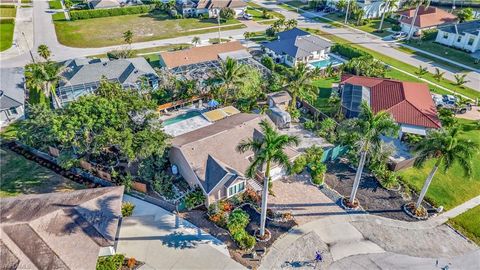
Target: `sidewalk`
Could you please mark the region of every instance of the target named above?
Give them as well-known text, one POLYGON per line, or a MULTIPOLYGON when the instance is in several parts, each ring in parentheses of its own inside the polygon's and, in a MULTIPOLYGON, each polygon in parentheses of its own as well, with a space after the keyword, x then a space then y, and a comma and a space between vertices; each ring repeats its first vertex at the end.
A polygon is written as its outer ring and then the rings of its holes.
POLYGON ((473 198, 444 213, 437 216, 429 219, 428 221, 434 224, 442 224, 446 222, 450 219, 455 217, 479 205, 480 205, 480 195, 478 196, 473 198))

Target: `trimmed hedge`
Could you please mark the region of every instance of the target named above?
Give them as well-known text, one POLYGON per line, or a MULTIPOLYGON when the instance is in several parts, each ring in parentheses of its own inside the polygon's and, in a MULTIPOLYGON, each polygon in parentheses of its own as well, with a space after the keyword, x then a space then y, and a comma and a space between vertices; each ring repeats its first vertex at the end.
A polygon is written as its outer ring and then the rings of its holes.
POLYGON ((0 18, 0 24, 14 24, 15 20, 14 22, 14 18, 0 18))
POLYGON ((373 56, 364 51, 355 48, 345 44, 334 44, 336 45, 332 46, 331 51, 340 55, 344 57, 345 58, 349 59, 366 56, 371 57, 373 56))
POLYGON ((140 5, 138 6, 126 7, 120 8, 89 10, 80 10, 70 11, 70 16, 71 20, 81 20, 86 19, 106 17, 137 14, 147 13, 153 10, 156 7, 153 5, 140 5))

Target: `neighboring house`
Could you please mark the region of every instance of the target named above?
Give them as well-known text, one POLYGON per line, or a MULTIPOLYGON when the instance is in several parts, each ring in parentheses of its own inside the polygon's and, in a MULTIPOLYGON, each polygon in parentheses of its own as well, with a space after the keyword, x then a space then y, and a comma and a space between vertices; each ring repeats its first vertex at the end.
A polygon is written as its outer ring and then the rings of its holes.
MULTIPOLYGON (((414 33, 420 34, 423 30, 433 29, 444 24, 453 23, 457 21, 457 17, 454 15, 442 9, 436 7, 430 6, 428 7, 424 6, 420 6, 417 16, 416 20, 413 24, 413 29, 414 33)), ((412 23, 415 12, 415 8, 406 10, 399 13, 400 16, 399 21, 401 26, 401 30, 406 33, 409 33, 412 26, 412 23)))
POLYGON ((65 105, 81 96, 94 92, 99 86, 101 80, 105 79, 109 81, 120 83, 123 87, 128 88, 140 89, 143 84, 148 84, 154 89, 158 89, 158 77, 155 71, 143 57, 113 60, 103 59, 80 59, 68 60, 62 63, 65 67, 65 72, 61 75, 65 78, 59 84, 56 90, 57 98, 54 102, 54 106, 57 108, 65 105))
POLYGON ((25 87, 24 68, 2 68, 0 71, 1 76, 0 85, 0 128, 4 127, 8 125, 15 120, 20 119, 24 117, 25 91, 25 87))
POLYGON ((366 101, 370 106, 374 112, 385 111, 389 112, 400 126, 400 137, 405 133, 409 133, 421 135, 426 135, 426 130, 441 128, 441 124, 437 114, 437 111, 427 84, 426 83, 406 82, 388 79, 367 77, 348 75, 343 75, 339 87, 341 97, 342 107, 347 118, 357 117, 360 112, 360 105, 362 101, 366 101))
MULTIPOLYGON (((390 11, 385 9, 385 6, 384 1, 380 0, 357 0, 357 5, 364 10, 364 13, 363 18, 367 19, 368 18, 378 18, 382 16, 384 12, 388 12, 390 11)), ((331 7, 336 7, 336 4, 341 0, 328 0, 327 5, 331 7)), ((396 9, 392 10, 389 10, 392 11, 396 11, 396 9)))
MULTIPOLYGON (((207 198, 205 204, 209 205, 219 200, 231 197, 244 191, 247 186, 257 191, 261 190, 261 185, 253 179, 247 179, 245 173, 253 158, 253 152, 240 153, 235 149, 242 140, 262 136, 261 129, 259 125, 260 121, 268 118, 263 115, 239 113, 215 122, 211 125, 181 135, 174 138, 170 152, 170 163, 178 167, 179 172, 192 187, 197 186, 201 187, 207 198)), ((274 165, 271 169, 272 181, 285 174, 282 168, 274 165)), ((286 153, 292 161, 299 153, 291 148, 286 148, 286 153)), ((257 175, 261 177, 262 171, 257 175)))
POLYGON ((289 66, 294 66, 298 63, 308 63, 310 62, 328 59, 328 54, 332 45, 329 41, 320 37, 299 29, 297 27, 292 29, 278 33, 278 39, 264 44, 265 51, 278 63, 283 63, 289 66))
POLYGON ((276 92, 268 94, 267 97, 268 106, 271 107, 277 107, 283 110, 287 110, 288 107, 292 99, 290 95, 287 91, 278 91, 280 92, 276 92))
POLYGON ((124 187, 107 187, 64 192, 20 196, 8 198, 0 198, 0 241, 1 269, 95 269, 98 256, 111 255, 115 253, 114 246, 118 225, 121 218, 121 207, 124 187))
POLYGON ((462 23, 449 25, 438 28, 438 33, 435 41, 442 44, 471 52, 475 52, 480 49, 480 20, 476 20, 462 23))
POLYGON ((140 5, 144 3, 140 0, 88 0, 88 5, 93 9, 112 8, 116 8, 129 5, 140 5))
POLYGON ((196 3, 195 10, 197 16, 203 14, 208 14, 210 18, 217 17, 219 13, 222 8, 229 8, 235 11, 236 17, 244 13, 247 7, 247 3, 240 0, 200 0, 196 3))

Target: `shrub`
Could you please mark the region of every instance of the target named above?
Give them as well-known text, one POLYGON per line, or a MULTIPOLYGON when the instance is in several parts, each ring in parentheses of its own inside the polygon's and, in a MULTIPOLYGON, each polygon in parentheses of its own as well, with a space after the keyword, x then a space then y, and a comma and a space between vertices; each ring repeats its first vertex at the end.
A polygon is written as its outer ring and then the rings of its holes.
POLYGON ((317 124, 313 121, 309 119, 304 123, 304 128, 308 130, 313 131, 315 129, 316 125, 317 124))
POLYGON ((248 203, 256 204, 256 205, 260 203, 261 199, 261 198, 254 190, 247 188, 242 195, 245 202, 250 202, 248 203))
POLYGON ((298 174, 302 173, 305 168, 307 164, 306 157, 303 155, 302 155, 295 159, 295 160, 292 167, 292 172, 296 174, 298 174))
POLYGON ((221 227, 226 227, 227 225, 227 217, 226 213, 217 213, 212 215, 211 216, 210 214, 209 219, 217 225, 221 227))
POLYGON ((322 163, 316 163, 318 164, 313 165, 310 167, 311 171, 312 181, 315 185, 319 185, 323 184, 323 178, 325 173, 327 169, 326 165, 322 163))
POLYGON ((198 16, 202 18, 200 19, 205 19, 203 20, 209 19, 209 14, 207 13, 202 13, 204 14, 201 14, 198 16))
POLYGON ((394 25, 391 27, 392 31, 400 31, 401 30, 401 26, 399 25, 394 25))
POLYGON ((267 27, 265 34, 266 32, 266 35, 270 37, 274 37, 276 35, 276 31, 273 27, 269 27, 268 29, 267 27))
POLYGON ((134 6, 118 8, 104 9, 80 10, 70 11, 71 20, 78 20, 96 18, 116 16, 126 15, 137 14, 147 13, 153 10, 154 5, 140 5, 138 6, 134 6))
POLYGON ((131 269, 135 266, 137 261, 136 260, 136 259, 132 257, 133 258, 129 258, 127 261, 127 266, 130 270, 131 269))
POLYGON ((239 245, 242 249, 248 250, 252 249, 255 245, 256 244, 256 240, 255 237, 252 236, 245 233, 242 238, 239 239, 239 241, 237 241, 239 245))
POLYGON ((200 205, 205 202, 205 197, 202 190, 201 189, 197 187, 194 191, 188 193, 184 198, 184 202, 187 209, 192 209, 200 205))
POLYGON ((262 65, 263 65, 270 70, 273 70, 275 66, 275 62, 274 61, 271 57, 267 56, 263 56, 261 60, 262 65))
POLYGON ((228 230, 233 234, 239 231, 242 231, 248 224, 250 220, 249 217, 248 213, 239 208, 237 208, 230 214, 228 219, 227 226, 228 230))
POLYGON ((97 261, 96 270, 119 270, 122 265, 124 261, 125 257, 124 255, 120 254, 114 254, 116 255, 109 256, 105 256, 99 257, 97 261))
POLYGON ((435 40, 437 36, 438 32, 438 30, 436 29, 432 29, 428 30, 422 31, 422 40, 424 41, 428 41, 435 40))
POLYGON ((155 174, 154 177, 152 184, 152 188, 157 192, 168 199, 172 199, 175 195, 175 193, 173 187, 173 177, 165 173, 163 172, 165 171, 160 171, 155 174))
POLYGON ((127 50, 115 50, 107 52, 107 57, 110 59, 124 59, 131 58, 135 56, 134 52, 131 50, 125 49, 127 50))
POLYGON ((350 59, 364 56, 373 57, 368 53, 363 51, 355 48, 349 45, 343 44, 334 44, 336 45, 332 46, 331 51, 340 55, 348 59, 350 59))
POLYGON ((220 18, 225 20, 229 20, 233 19, 235 15, 235 11, 233 9, 226 7, 225 7, 220 10, 220 18))
POLYGON ((321 122, 320 125, 319 129, 317 132, 318 136, 325 138, 325 139, 331 143, 335 143, 337 138, 335 131, 337 126, 337 123, 331 118, 327 118, 321 122))
POLYGON ((232 211, 233 207, 233 204, 231 202, 224 200, 218 203, 219 209, 224 212, 228 212, 232 211))
POLYGON ((129 202, 126 202, 122 203, 122 209, 121 207, 122 216, 124 217, 128 217, 132 215, 135 208, 135 205, 133 203, 129 202))

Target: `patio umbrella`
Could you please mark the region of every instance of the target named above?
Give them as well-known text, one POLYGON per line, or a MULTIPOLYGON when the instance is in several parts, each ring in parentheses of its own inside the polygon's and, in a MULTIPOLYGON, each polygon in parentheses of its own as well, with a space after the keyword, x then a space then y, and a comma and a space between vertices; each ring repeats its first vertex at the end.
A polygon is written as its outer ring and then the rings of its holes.
POLYGON ((213 99, 209 101, 208 101, 207 105, 210 107, 217 107, 219 104, 219 102, 213 99))

